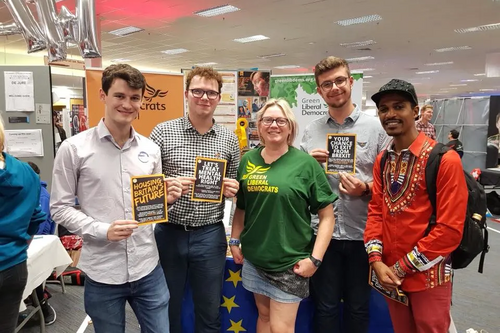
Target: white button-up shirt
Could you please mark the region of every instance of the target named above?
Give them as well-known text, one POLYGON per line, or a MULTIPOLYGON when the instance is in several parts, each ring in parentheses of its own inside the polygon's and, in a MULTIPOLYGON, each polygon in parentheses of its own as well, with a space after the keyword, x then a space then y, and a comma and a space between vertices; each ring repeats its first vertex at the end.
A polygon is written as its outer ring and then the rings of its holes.
POLYGON ((131 176, 161 174, 162 169, 160 149, 154 142, 132 130, 129 139, 121 149, 113 139, 102 119, 98 126, 67 139, 61 145, 55 158, 51 199, 51 213, 54 221, 61 224, 71 232, 83 237, 84 243, 78 266, 94 281, 107 284, 121 284, 138 280, 150 273, 158 264, 159 258, 152 224, 139 226, 128 239, 119 241, 108 241, 107 232, 111 223, 116 220, 132 220, 131 176), (78 198, 81 210, 75 208, 75 197, 78 198))

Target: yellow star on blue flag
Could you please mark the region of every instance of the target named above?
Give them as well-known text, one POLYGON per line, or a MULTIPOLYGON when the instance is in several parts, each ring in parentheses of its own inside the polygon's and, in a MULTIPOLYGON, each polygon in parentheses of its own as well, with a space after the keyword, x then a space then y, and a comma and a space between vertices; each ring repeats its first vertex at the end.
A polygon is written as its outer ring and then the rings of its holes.
POLYGON ((241 274, 241 269, 235 272, 229 269, 228 270, 230 276, 225 280, 228 282, 233 282, 235 289, 237 286, 238 282, 242 281, 241 274))
POLYGON ((234 320, 230 320, 231 326, 227 331, 231 331, 237 333, 241 332, 245 332, 247 330, 242 327, 242 320, 241 320, 237 322, 232 321, 234 320))
POLYGON ((237 307, 239 307, 240 306, 235 303, 235 297, 237 296, 230 297, 232 298, 228 298, 224 296, 223 297, 224 301, 222 305, 221 303, 221 307, 226 307, 229 313, 231 313, 232 308, 237 307))

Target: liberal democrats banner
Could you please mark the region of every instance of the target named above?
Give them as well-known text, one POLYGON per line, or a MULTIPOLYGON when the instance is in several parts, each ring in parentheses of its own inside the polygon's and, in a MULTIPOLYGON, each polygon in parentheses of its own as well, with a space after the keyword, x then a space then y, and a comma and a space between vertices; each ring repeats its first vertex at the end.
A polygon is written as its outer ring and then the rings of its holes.
MULTIPOLYGON (((297 75, 273 75, 270 79, 270 98, 283 98, 290 104, 299 124, 298 133, 294 146, 299 147, 305 127, 313 120, 328 114, 328 107, 324 102, 322 98, 317 92, 314 74, 301 74, 297 75)), ((351 73, 354 79, 351 96, 353 104, 362 105, 363 73, 351 73)))
MULTIPOLYGON (((142 135, 148 137, 155 126, 159 123, 177 118, 182 117, 184 113, 183 102, 183 78, 182 74, 166 74, 142 72, 146 79, 146 87, 141 108, 138 118, 132 124, 135 130, 142 135)), ((86 84, 88 119, 90 127, 96 126, 104 115, 104 104, 99 98, 99 90, 101 87, 102 70, 97 70, 91 69, 86 71, 86 84)))

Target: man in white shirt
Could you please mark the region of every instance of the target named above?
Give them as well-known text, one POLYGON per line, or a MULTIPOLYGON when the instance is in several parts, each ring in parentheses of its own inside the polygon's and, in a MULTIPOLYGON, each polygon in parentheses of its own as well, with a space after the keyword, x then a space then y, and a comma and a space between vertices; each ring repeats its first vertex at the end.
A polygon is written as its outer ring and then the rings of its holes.
MULTIPOLYGON (((131 176, 162 174, 161 155, 159 147, 147 138, 135 132, 131 124, 138 116, 146 83, 143 75, 136 69, 128 65, 121 64, 108 67, 103 72, 100 98, 105 105, 105 116, 97 126, 63 141, 55 158, 51 202, 51 212, 53 220, 84 239, 79 266, 87 275, 84 294, 85 310, 92 320, 96 333, 123 333, 125 329, 125 304, 127 300, 137 316, 142 332, 169 333, 168 307, 170 295, 159 260, 152 224, 139 226, 137 221, 133 221, 130 182, 131 176), (74 209, 75 197, 79 199, 81 210, 74 209)), ((182 188, 181 183, 175 179, 167 179, 168 203, 172 203, 181 196, 182 188)))

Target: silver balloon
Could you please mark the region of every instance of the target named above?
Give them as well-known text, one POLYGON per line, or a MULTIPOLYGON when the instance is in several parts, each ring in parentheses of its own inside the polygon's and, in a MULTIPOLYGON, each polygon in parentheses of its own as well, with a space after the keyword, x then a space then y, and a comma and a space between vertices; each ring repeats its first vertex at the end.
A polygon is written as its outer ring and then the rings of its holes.
POLYGON ((39 51, 45 49, 46 47, 45 39, 41 30, 37 22, 33 16, 27 5, 26 0, 4 0, 8 9, 13 17, 23 36, 27 44, 28 53, 39 51))
POLYGON ((55 3, 55 0, 35 0, 39 20, 44 32, 47 45, 49 62, 51 62, 66 59, 67 53, 66 43, 64 39, 62 28, 58 23, 57 14, 55 3))
POLYGON ((7 36, 17 34, 21 34, 22 32, 22 30, 18 27, 16 23, 6 24, 1 24, 0 22, 0 36, 7 36))
POLYGON ((101 53, 98 42, 97 25, 97 18, 95 8, 95 0, 76 0, 76 12, 78 31, 78 45, 82 58, 97 58, 101 57, 101 53))
POLYGON ((58 16, 57 21, 62 30, 63 36, 65 41, 70 42, 77 43, 78 34, 78 30, 76 25, 77 21, 76 16, 69 11, 65 6, 62 6, 58 16))

